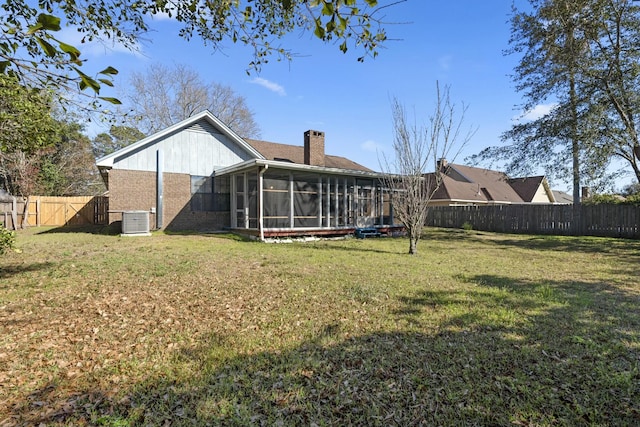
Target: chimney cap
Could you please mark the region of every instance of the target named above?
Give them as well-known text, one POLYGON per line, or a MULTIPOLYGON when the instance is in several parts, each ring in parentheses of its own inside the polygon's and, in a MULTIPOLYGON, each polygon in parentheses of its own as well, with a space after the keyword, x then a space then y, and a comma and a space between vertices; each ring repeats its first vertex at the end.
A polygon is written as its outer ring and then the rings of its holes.
POLYGON ((305 130, 305 135, 310 136, 324 136, 324 132, 316 130, 307 130, 306 132, 305 130))

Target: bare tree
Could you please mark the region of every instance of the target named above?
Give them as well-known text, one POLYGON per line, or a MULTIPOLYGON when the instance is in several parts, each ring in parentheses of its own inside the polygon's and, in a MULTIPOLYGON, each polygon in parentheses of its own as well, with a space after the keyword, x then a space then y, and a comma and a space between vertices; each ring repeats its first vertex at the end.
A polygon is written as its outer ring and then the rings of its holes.
POLYGON ((392 203, 394 215, 406 228, 409 238, 409 254, 417 254, 417 246, 427 219, 429 205, 435 193, 441 184, 444 171, 437 167, 440 160, 449 157, 453 149, 458 148, 452 159, 454 159, 475 133, 475 128, 462 135, 462 127, 467 106, 462 105, 459 115, 450 98, 450 89, 447 85, 442 92, 438 83, 436 83, 436 106, 427 126, 409 122, 404 106, 396 99, 392 99, 392 114, 394 130, 393 159, 383 158, 384 183, 392 192, 392 203))
POLYGON ((160 64, 153 64, 144 73, 133 73, 131 79, 131 94, 127 96, 138 122, 133 125, 148 135, 174 124, 206 109, 210 111, 242 137, 257 138, 260 134, 260 129, 253 117, 253 113, 247 104, 245 98, 235 93, 232 88, 215 82, 205 83, 199 74, 194 70, 186 65, 176 64, 171 68, 160 64))

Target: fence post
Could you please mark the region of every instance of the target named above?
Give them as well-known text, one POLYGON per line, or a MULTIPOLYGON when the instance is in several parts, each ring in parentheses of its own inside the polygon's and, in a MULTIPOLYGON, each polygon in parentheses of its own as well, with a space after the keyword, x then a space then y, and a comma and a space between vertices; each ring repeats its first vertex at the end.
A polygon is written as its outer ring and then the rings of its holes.
POLYGON ((13 230, 17 230, 18 229, 17 224, 18 224, 17 219, 17 201, 15 197, 13 197, 12 200, 12 220, 13 230))
POLYGON ((36 199, 36 227, 40 227, 41 225, 41 201, 38 197, 38 199, 36 199))

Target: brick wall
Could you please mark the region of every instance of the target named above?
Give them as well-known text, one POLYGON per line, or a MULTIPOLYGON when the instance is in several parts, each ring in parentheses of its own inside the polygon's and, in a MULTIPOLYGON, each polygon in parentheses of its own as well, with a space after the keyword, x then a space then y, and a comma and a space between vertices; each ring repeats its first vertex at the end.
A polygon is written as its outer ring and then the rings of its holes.
MULTIPOLYGON (((169 230, 183 230, 210 231, 219 230, 230 226, 230 212, 192 212, 190 207, 191 189, 190 175, 165 172, 163 176, 163 205, 162 228, 169 230)), ((150 212, 152 208, 157 209, 156 190, 156 173, 152 172, 112 169, 109 173, 109 223, 122 220, 121 211, 132 210, 142 210, 150 212)), ((152 230, 156 228, 156 214, 150 214, 150 226, 152 230)))
MULTIPOLYGON (((121 211, 136 210, 144 210, 149 212, 151 208, 156 206, 156 174, 152 172, 113 169, 109 171, 109 224, 113 223, 122 219, 121 211)), ((155 215, 150 214, 150 227, 155 229, 155 215)))

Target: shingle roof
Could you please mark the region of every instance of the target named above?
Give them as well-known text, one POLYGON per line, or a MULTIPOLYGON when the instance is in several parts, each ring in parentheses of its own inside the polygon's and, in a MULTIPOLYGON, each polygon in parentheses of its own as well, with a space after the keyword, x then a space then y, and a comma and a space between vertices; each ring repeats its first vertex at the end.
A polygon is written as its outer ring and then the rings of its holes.
POLYGON ((561 191, 553 190, 553 194, 555 199, 557 203, 564 204, 571 204, 573 203, 573 199, 572 195, 568 194, 565 192, 561 191))
POLYGON ((447 172, 443 179, 442 186, 449 199, 456 200, 463 200, 485 202, 522 203, 524 200, 509 183, 509 179, 504 173, 485 169, 453 164, 449 164, 447 172))
MULTIPOLYGON (((304 147, 249 139, 244 139, 248 143, 268 160, 282 161, 300 164, 304 164, 304 147)), ((351 160, 344 157, 329 155, 325 155, 325 166, 329 168, 334 168, 372 172, 372 170, 351 160)))
POLYGON ((518 178, 509 179, 508 181, 511 186, 520 196, 525 202, 531 202, 533 199, 538 189, 544 180, 544 176, 536 176, 532 177, 518 178))

